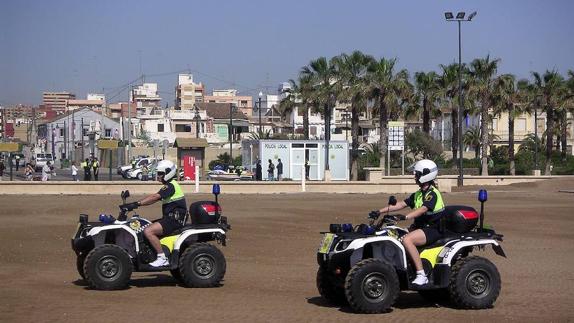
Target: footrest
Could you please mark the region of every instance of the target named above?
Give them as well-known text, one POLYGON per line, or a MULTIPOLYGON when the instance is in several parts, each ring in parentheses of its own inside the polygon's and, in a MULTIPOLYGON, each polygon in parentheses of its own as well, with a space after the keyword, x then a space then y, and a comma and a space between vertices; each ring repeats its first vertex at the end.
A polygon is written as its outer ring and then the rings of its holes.
POLYGON ((433 284, 429 283, 428 283, 424 285, 410 284, 410 289, 415 291, 424 290, 430 290, 439 289, 438 287, 433 284))

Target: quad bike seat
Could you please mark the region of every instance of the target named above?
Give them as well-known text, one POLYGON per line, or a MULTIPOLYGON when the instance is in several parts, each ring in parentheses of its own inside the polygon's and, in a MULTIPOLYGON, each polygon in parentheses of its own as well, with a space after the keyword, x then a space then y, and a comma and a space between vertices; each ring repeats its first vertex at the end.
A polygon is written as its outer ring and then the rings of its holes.
POLYGON ((471 240, 490 239, 494 239, 501 240, 502 236, 497 234, 490 230, 482 232, 475 232, 475 231, 463 233, 445 232, 443 237, 429 245, 422 246, 424 249, 428 249, 437 247, 442 246, 449 242, 453 240, 471 240))
POLYGON ((180 228, 170 233, 170 236, 174 235, 178 235, 187 230, 192 229, 198 229, 196 230, 202 229, 206 229, 221 228, 220 224, 214 223, 216 224, 187 224, 180 228))

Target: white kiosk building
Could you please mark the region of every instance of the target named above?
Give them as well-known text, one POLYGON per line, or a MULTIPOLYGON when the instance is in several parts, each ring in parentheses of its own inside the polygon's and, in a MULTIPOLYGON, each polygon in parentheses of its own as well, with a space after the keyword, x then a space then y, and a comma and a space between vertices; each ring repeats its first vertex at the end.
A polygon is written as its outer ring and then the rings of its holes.
MULTIPOLYGON (((321 140, 244 140, 242 143, 242 153, 243 167, 255 172, 256 160, 261 159, 262 173, 263 180, 267 177, 268 160, 272 160, 273 164, 277 167, 278 159, 281 159, 283 166, 283 179, 301 180, 305 167, 305 161, 308 160, 308 173, 309 180, 323 180, 325 167, 325 141, 321 140)), ((329 163, 332 180, 349 181, 349 149, 347 141, 329 141, 329 163)), ((275 178, 278 174, 275 170, 275 178)))

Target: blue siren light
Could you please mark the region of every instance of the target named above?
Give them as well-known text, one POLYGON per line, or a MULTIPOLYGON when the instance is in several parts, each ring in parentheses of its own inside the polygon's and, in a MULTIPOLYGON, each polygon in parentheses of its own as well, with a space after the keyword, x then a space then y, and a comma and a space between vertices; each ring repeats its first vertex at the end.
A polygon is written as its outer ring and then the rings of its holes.
POLYGON ((213 184, 212 189, 212 194, 216 195, 220 194, 220 185, 218 184, 213 184))
POLYGON ((367 226, 363 228, 363 232, 362 233, 366 235, 370 235, 375 233, 375 227, 373 226, 367 226))
POLYGON ((484 189, 480 189, 478 195, 478 200, 481 202, 486 202, 488 198, 488 195, 486 190, 484 189))
POLYGON ((353 227, 351 223, 346 223, 342 224, 342 231, 345 232, 351 232, 353 231, 353 227))

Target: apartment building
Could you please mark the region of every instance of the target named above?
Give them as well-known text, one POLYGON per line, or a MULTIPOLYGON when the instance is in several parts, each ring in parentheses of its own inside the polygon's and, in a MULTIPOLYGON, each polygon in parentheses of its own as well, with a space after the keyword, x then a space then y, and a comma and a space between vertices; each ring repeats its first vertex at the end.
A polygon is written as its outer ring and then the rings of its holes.
POLYGON ((51 106, 55 111, 63 113, 66 108, 67 101, 76 99, 76 95, 68 92, 43 92, 42 101, 44 106, 51 106))
POLYGON ((251 96, 237 96, 237 90, 233 89, 228 89, 226 90, 213 90, 211 96, 204 96, 204 102, 209 103, 230 103, 235 105, 241 112, 247 116, 253 115, 253 100, 251 96))
POLYGON ((192 74, 178 74, 178 84, 176 87, 176 95, 175 110, 190 110, 194 108, 194 104, 203 102, 205 93, 203 83, 194 83, 192 74))
POLYGON ((138 115, 148 114, 151 111, 157 108, 160 108, 161 97, 158 94, 158 87, 157 83, 145 83, 139 86, 134 87, 130 93, 130 100, 135 106, 138 115))

